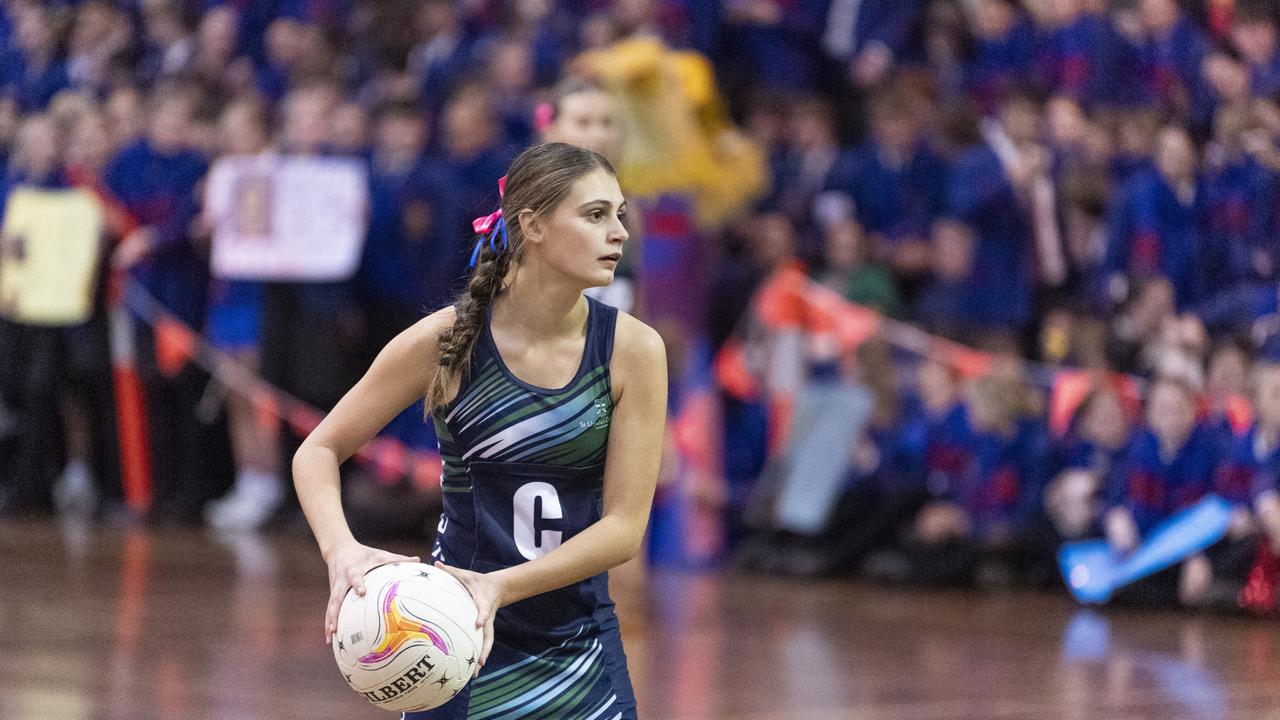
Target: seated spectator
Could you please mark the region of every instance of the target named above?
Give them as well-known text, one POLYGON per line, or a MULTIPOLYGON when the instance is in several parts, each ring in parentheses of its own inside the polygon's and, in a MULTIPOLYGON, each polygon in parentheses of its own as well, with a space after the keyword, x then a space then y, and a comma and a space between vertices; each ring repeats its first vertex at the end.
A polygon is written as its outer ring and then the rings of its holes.
POLYGON ((922 17, 926 3, 916 0, 838 0, 831 4, 821 36, 822 50, 851 79, 854 86, 861 88, 873 87, 889 76, 896 64, 913 59, 910 54, 916 50, 911 43, 922 17))
POLYGON ((415 43, 408 55, 408 69, 418 81, 423 101, 432 114, 441 109, 446 99, 454 93, 456 85, 473 58, 473 40, 466 31, 463 22, 462 9, 450 0, 428 0, 421 3, 414 19, 415 43))
MULTIPOLYGON (((805 574, 836 575, 854 572, 867 555, 892 544, 901 534, 925 498, 921 481, 918 451, 909 438, 910 421, 900 394, 891 348, 886 343, 871 341, 861 347, 856 354, 855 380, 871 392, 874 401, 868 425, 851 446, 847 481, 843 494, 832 513, 827 532, 813 546, 807 556, 802 555, 805 574)), ((945 394, 946 389, 934 388, 945 394)))
POLYGON ((900 302, 893 278, 885 269, 869 261, 869 250, 866 237, 856 220, 836 220, 825 227, 825 251, 819 281, 851 302, 865 306, 887 315, 897 315, 900 309, 900 302))
MULTIPOLYGON (((785 130, 786 144, 781 153, 772 158, 774 187, 768 202, 786 214, 796 223, 803 235, 813 228, 816 220, 813 216, 815 200, 828 184, 832 172, 844 152, 837 143, 831 106, 823 100, 810 98, 795 103, 791 106, 785 130)), ((816 254, 814 244, 808 244, 805 256, 816 254)))
POLYGON ((121 9, 108 2, 87 2, 79 5, 69 32, 66 53, 66 68, 70 83, 77 87, 101 92, 109 85, 113 59, 127 50, 132 41, 130 17, 121 9))
MULTIPOLYGON (((593 150, 616 162, 622 149, 623 137, 623 121, 618 100, 599 83, 588 79, 570 77, 556 87, 554 98, 536 111, 540 114, 535 120, 544 142, 564 142, 593 150)), ((642 256, 644 223, 642 203, 634 203, 628 208, 627 221, 630 237, 623 247, 621 259, 616 269, 614 282, 610 286, 587 289, 586 294, 629 313, 640 314, 643 307, 642 298, 637 298, 638 289, 637 274, 642 256)))
POLYGON ((1244 350, 1234 342, 1223 342, 1216 347, 1209 356, 1205 380, 1204 414, 1203 423, 1220 440, 1224 451, 1230 448, 1236 438, 1244 434, 1253 422, 1248 390, 1250 371, 1250 360, 1244 350))
POLYGON ((1280 546, 1280 517, 1277 513, 1277 481, 1280 477, 1280 365, 1277 357, 1267 357, 1257 363, 1253 372, 1253 397, 1257 418, 1251 427, 1231 444, 1214 476, 1213 491, 1235 505, 1228 537, 1206 552, 1213 571, 1213 584, 1205 599, 1209 603, 1224 609, 1236 609, 1236 597, 1243 586, 1253 560, 1258 539, 1263 535, 1274 546, 1280 546))
MULTIPOLYGON (((445 171, 440 162, 426 153, 429 129, 419 109, 413 103, 394 103, 379 109, 375 122, 373 156, 370 168, 370 208, 368 232, 356 280, 370 333, 367 347, 374 352, 430 311, 442 306, 459 290, 460 279, 466 275, 466 236, 449 234, 460 222, 449 206, 445 171)), ((371 351, 360 361, 363 366, 374 359, 371 351)))
POLYGON ((498 117, 502 125, 502 133, 506 141, 517 146, 527 145, 533 140, 534 132, 533 122, 534 106, 532 94, 532 84, 534 80, 533 50, 528 41, 516 38, 499 40, 488 52, 489 58, 485 74, 485 84, 492 94, 492 110, 498 117))
POLYGON ((1107 281, 1104 265, 1108 240, 1106 219, 1109 197, 1109 184, 1107 175, 1100 171, 1074 171, 1064 176, 1060 183, 1064 258, 1067 268, 1067 278, 1061 290, 1066 304, 1073 309, 1092 312, 1095 319, 1100 319, 1111 305, 1106 285, 1107 281))
MULTIPOLYGON (((1118 553, 1132 552, 1155 525, 1175 512, 1195 503, 1212 490, 1213 473, 1219 459, 1218 446, 1210 432, 1196 421, 1196 391, 1188 381, 1172 376, 1160 376, 1149 387, 1146 399, 1146 425, 1138 432, 1128 455, 1109 483, 1104 526, 1107 540, 1118 553)), ((1201 601, 1209 589, 1213 571, 1205 555, 1196 555, 1175 567, 1144 579, 1120 590, 1113 599, 1116 603, 1165 606, 1180 604, 1192 605, 1201 601)))
MULTIPOLYGON (((928 583, 1009 583, 1015 575, 1026 578, 1034 566, 1043 566, 1045 556, 1051 557, 1053 544, 1033 537, 1043 491, 1043 457, 1047 448, 1037 424, 1022 421, 1026 406, 1025 389, 1016 381, 993 375, 976 380, 970 388, 968 404, 970 433, 946 467, 929 471, 927 490, 930 497, 914 519, 896 571, 883 572, 893 565, 884 556, 868 558, 868 573, 928 583)), ((934 445, 926 454, 932 464, 939 449, 934 445)))
POLYGON ((296 67, 302 62, 304 50, 303 25, 293 18, 281 18, 271 22, 266 35, 266 59, 257 69, 255 76, 255 87, 268 100, 273 103, 283 100, 291 87, 296 67))
POLYGON ((1129 453, 1132 435, 1129 419, 1118 394, 1107 385, 1099 385, 1083 401, 1073 417, 1073 421, 1059 448, 1061 471, 1046 490, 1045 507, 1059 535, 1064 538, 1076 538, 1102 534, 1101 520, 1106 484, 1129 453))
POLYGON ((723 14, 724 32, 729 45, 727 65, 735 69, 730 77, 740 85, 746 82, 766 88, 796 92, 812 91, 816 83, 817 50, 816 45, 825 15, 826 2, 781 2, 777 0, 762 2, 727 2, 723 14))

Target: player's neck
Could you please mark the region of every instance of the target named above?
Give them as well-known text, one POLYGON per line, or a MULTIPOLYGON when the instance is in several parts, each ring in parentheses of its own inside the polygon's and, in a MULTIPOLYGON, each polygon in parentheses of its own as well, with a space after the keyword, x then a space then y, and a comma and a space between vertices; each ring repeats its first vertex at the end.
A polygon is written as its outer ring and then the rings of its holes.
POLYGON ((586 307, 580 288, 575 285, 547 277, 532 267, 522 267, 515 273, 511 282, 495 302, 493 310, 494 322, 504 327, 520 326, 534 336, 549 337, 580 332, 585 318, 586 307))

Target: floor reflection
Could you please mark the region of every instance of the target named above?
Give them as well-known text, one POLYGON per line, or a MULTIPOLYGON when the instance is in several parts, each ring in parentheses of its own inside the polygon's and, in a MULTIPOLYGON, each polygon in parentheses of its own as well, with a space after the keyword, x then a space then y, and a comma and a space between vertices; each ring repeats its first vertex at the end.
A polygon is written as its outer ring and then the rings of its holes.
MULTIPOLYGON (((642 717, 663 720, 829 720, 947 720, 1153 718, 1272 718, 1280 704, 1280 640, 1274 622, 1170 614, 1106 613, 1078 609, 1063 597, 1036 594, 1007 596, 895 591, 847 583, 806 584, 728 574, 691 574, 654 570, 644 582, 619 583, 621 621, 642 717)), ((219 536, 189 531, 40 524, 0 526, 0 717, 17 720, 171 719, 176 720, 327 717, 387 719, 344 686, 321 634, 327 575, 311 540, 295 536, 219 536)))

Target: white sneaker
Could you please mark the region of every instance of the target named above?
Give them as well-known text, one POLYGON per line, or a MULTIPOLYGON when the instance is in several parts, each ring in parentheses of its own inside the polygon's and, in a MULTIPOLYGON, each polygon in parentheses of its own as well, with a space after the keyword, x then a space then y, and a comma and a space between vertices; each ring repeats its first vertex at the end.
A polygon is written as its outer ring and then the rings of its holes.
POLYGON ((60 514, 72 516, 82 516, 90 514, 94 511, 97 501, 97 492, 92 474, 86 464, 79 460, 73 460, 68 463, 63 472, 55 482, 52 491, 55 506, 60 514))
POLYGON ((271 518, 284 500, 283 482, 276 476, 265 473, 249 471, 238 476, 234 489, 223 500, 211 502, 206 508, 205 517, 208 526, 222 530, 254 530, 259 528, 271 518))

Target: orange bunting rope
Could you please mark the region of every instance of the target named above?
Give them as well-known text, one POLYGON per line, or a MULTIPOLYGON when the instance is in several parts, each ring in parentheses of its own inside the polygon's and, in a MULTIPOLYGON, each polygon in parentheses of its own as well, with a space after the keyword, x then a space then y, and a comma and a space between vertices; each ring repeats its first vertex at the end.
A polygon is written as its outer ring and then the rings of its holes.
MULTIPOLYGON (((893 346, 943 362, 962 378, 971 379, 990 373, 996 361, 993 355, 926 332, 908 323, 892 320, 871 309, 850 302, 836 292, 808 278, 803 265, 795 261, 776 270, 757 291, 748 314, 761 330, 777 335, 800 333, 806 334, 809 359, 829 361, 857 349, 876 335, 893 346)), ((1028 370, 1040 385, 1050 389, 1050 431, 1057 436, 1067 431, 1073 415, 1090 392, 1104 383, 1116 392, 1131 418, 1139 414, 1142 379, 1121 373, 1030 365, 1028 370)), ((714 360, 713 371, 717 385, 730 396, 743 400, 765 397, 776 407, 770 433, 784 439, 789 395, 798 388, 769 387, 759 363, 761 352, 741 333, 727 341, 714 360)), ((1234 415, 1244 417, 1240 408, 1233 406, 1234 415)))
MULTIPOLYGON (((324 413, 267 382, 233 358, 210 345, 205 339, 170 313, 140 285, 131 282, 123 291, 124 304, 155 330, 157 361, 162 371, 171 376, 177 374, 189 362, 194 362, 233 392, 244 394, 251 400, 258 423, 264 426, 285 422, 295 433, 305 436, 314 430, 324 418, 324 413)), ((356 459, 372 468, 374 477, 385 484, 390 484, 408 476, 418 490, 430 493, 438 492, 442 462, 438 452, 408 447, 394 438, 378 437, 356 453, 356 459)))

